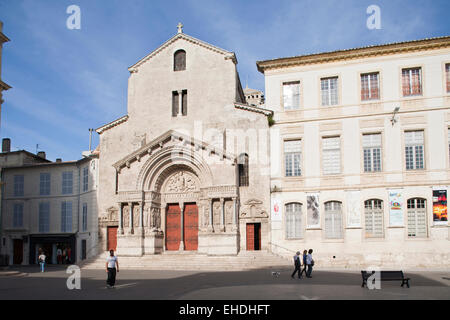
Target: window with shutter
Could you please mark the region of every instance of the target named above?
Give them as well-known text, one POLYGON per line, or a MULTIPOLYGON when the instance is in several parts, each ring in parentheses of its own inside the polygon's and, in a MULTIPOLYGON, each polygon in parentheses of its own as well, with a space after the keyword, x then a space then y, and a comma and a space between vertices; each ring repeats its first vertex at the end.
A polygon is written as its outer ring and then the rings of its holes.
POLYGON ((18 197, 19 196, 24 196, 24 176, 22 175, 14 175, 14 196, 18 197))
POLYGON ((284 110, 296 110, 300 109, 300 81, 297 81, 293 82, 289 82, 283 83, 283 102, 284 110))
POLYGON ((41 173, 40 176, 40 195, 50 195, 50 173, 41 173))
POLYGON ((340 174, 341 170, 341 165, 340 142, 340 137, 328 137, 323 139, 322 143, 323 151, 322 149, 323 163, 323 174, 326 175, 336 174, 340 174))
POLYGON ((379 238, 383 237, 383 200, 373 199, 371 200, 365 201, 365 233, 367 238, 379 238))
POLYGON ((303 237, 302 216, 302 203, 290 203, 285 205, 285 221, 286 239, 299 239, 303 237))
POLYGON ((71 232, 72 230, 72 202, 67 202, 63 201, 61 205, 61 232, 71 232))
POLYGON ((343 239, 343 223, 342 210, 342 206, 341 202, 332 201, 325 203, 325 237, 328 239, 343 239))
POLYGON ((50 206, 48 202, 43 202, 39 204, 39 232, 42 233, 48 233, 50 228, 49 229, 50 223, 50 206))
POLYGON ((71 171, 67 171, 69 172, 63 172, 62 175, 62 194, 72 194, 73 192, 73 172, 71 171))
POLYGON ((405 133, 405 154, 406 170, 417 170, 424 169, 424 131, 410 131, 405 133))
POLYGON ((426 208, 426 199, 414 198, 407 201, 408 223, 408 237, 417 238, 426 238, 427 236, 426 208))
POLYGON ((22 228, 23 226, 23 203, 16 203, 15 205, 14 203, 13 222, 13 227, 16 228, 22 228))
POLYGON ((186 70, 186 52, 183 50, 179 50, 175 52, 174 57, 174 71, 181 71, 186 70))
POLYGON ((297 176, 301 176, 301 151, 302 147, 301 140, 291 140, 289 141, 285 141, 284 144, 285 171, 285 176, 288 177, 297 176))
POLYGON ((372 73, 368 74, 362 74, 361 77, 361 100, 363 101, 372 100, 376 100, 380 98, 379 89, 379 73, 372 73))
POLYGON ((402 86, 403 96, 408 96, 421 95, 422 93, 422 81, 421 68, 411 68, 407 69, 403 69, 402 72, 402 86))

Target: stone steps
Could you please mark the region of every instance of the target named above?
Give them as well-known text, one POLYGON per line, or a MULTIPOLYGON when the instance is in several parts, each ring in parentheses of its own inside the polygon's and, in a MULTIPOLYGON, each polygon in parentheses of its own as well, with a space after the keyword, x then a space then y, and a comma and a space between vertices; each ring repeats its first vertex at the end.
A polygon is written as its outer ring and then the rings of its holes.
MULTIPOLYGON (((277 256, 267 252, 250 253, 246 252, 235 256, 211 256, 198 254, 172 253, 166 253, 158 255, 146 255, 139 257, 118 256, 119 260, 119 265, 121 269, 131 269, 168 270, 243 270, 260 268, 283 267, 292 265, 288 260, 277 256)), ((84 263, 82 268, 87 269, 104 269, 107 255, 106 253, 94 259, 84 263)))

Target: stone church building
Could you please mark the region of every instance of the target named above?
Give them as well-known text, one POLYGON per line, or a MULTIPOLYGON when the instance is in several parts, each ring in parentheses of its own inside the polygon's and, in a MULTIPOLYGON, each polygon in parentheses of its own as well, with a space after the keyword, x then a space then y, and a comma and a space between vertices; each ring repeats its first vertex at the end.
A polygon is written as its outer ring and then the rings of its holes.
POLYGON ((237 70, 237 59, 234 53, 217 47, 185 34, 180 24, 177 34, 162 45, 129 68, 128 97, 127 114, 120 118, 97 129, 100 139, 98 202, 99 222, 99 252, 115 248, 120 255, 138 256, 173 251, 190 251, 213 255, 232 255, 244 250, 269 250, 269 219, 270 197, 268 116, 272 115, 271 111, 247 105, 237 70))

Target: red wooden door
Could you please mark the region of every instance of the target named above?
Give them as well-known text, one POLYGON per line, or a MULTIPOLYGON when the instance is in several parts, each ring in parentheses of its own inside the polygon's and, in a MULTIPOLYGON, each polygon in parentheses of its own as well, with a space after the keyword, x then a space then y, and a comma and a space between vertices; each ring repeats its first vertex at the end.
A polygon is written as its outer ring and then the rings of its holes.
POLYGON ((198 208, 196 204, 185 204, 184 221, 184 227, 185 249, 187 251, 196 251, 198 248, 198 208))
POLYGON ((116 251, 117 245, 117 235, 118 227, 108 227, 107 230, 107 241, 108 245, 107 249, 116 251))
POLYGON ((14 248, 13 249, 13 264, 22 264, 23 260, 23 240, 19 239, 14 239, 13 244, 14 248))
POLYGON ((174 251, 179 250, 179 248, 181 237, 181 210, 179 205, 168 205, 166 217, 166 248, 170 251, 174 251))
POLYGON ((252 223, 248 223, 246 226, 246 235, 247 249, 248 251, 252 251, 255 250, 255 245, 254 247, 255 241, 255 225, 252 223))

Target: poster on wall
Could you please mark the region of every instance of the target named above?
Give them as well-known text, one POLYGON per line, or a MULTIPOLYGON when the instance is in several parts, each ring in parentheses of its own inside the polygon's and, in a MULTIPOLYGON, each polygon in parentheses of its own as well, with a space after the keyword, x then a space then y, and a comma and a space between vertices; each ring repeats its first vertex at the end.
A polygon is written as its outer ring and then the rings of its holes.
POLYGON ((447 207, 447 190, 442 188, 433 188, 433 220, 434 224, 447 224, 448 222, 447 207))
POLYGON ((271 221, 282 221, 281 206, 281 202, 278 196, 274 195, 276 196, 273 195, 271 201, 271 221))
POLYGON ((403 203, 403 191, 402 189, 399 189, 395 190, 389 190, 389 216, 390 226, 403 226, 403 209, 402 211, 403 203))
POLYGON ((318 193, 316 194, 308 194, 307 197, 307 227, 310 228, 319 228, 320 226, 320 222, 319 201, 319 195, 318 193))
POLYGON ((350 191, 346 193, 347 199, 347 227, 360 227, 361 225, 360 195, 360 191, 350 191))

